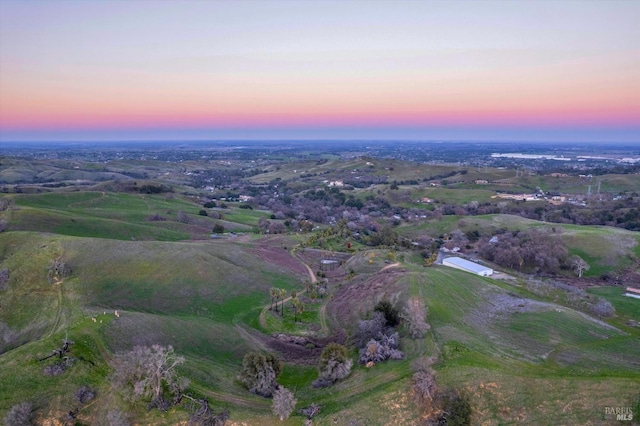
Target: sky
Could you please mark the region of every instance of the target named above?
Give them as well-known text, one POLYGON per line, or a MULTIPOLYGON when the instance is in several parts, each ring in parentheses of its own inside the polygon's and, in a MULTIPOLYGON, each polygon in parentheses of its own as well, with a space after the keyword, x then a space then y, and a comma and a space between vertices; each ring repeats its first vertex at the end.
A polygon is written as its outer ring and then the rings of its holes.
POLYGON ((640 1, 534 1, 360 1, 70 0, 0 0, 0 141, 40 141, 282 139, 364 139, 640 142, 640 1))

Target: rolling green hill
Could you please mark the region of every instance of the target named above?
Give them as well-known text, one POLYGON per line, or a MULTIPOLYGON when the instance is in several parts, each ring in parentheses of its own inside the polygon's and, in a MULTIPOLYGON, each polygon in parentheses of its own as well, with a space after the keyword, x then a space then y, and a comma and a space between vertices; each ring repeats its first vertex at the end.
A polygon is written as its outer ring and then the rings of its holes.
MULTIPOLYGON (((125 401, 110 385, 112 356, 136 345, 172 345, 186 360, 179 373, 190 379, 189 393, 208 399, 214 408, 228 408, 236 424, 301 424, 304 417, 297 415, 282 423, 271 414, 270 401, 248 393, 237 379, 244 354, 251 350, 269 350, 286 361, 279 382, 296 393, 299 408, 315 402, 323 407, 313 424, 420 425, 425 414, 415 406, 411 392, 411 362, 423 355, 438 357, 435 366, 438 387, 459 389, 470 397, 473 424, 608 424, 603 407, 634 405, 640 395, 640 328, 628 325, 640 320, 640 304, 621 296, 621 288, 593 288, 591 293, 612 301, 618 316, 605 321, 529 292, 522 279, 504 282, 438 266, 424 268, 413 261, 413 254, 363 249, 345 261, 345 270, 353 271, 347 279, 329 283, 327 297, 308 302, 300 323, 294 322, 289 309, 284 317, 268 309, 271 286, 302 292, 311 276, 294 252, 295 239, 284 236, 201 239, 217 220, 197 215, 199 206, 179 197, 101 192, 71 192, 51 194, 15 195, 13 208, 1 213, 10 227, 0 234, 0 268, 9 270, 9 279, 0 289, 0 417, 21 400, 33 402, 39 422, 60 420, 73 405, 73 392, 83 384, 97 389, 97 400, 79 411, 78 424, 103 424, 108 410, 119 408, 140 424, 178 424, 189 419, 185 404, 164 413, 125 401), (352 360, 358 355, 351 341, 359 319, 367 315, 378 300, 390 299, 400 309, 411 295, 422 298, 429 310, 430 331, 424 339, 411 339, 404 327, 400 327, 402 360, 380 363, 371 368, 355 365, 350 376, 329 388, 312 388, 318 347, 333 339, 346 341, 352 360), (77 362, 60 376, 43 376, 43 359, 67 337, 77 362), (293 349, 277 345, 271 333, 297 333, 317 343, 293 349), (51 260, 62 258, 71 271, 68 276, 50 278, 48 272, 51 260), (177 222, 177 211, 187 212, 191 223, 177 222), (166 216, 166 221, 149 221, 151 215, 166 216)), ((562 237, 572 251, 592 261, 597 272, 624 266, 624 257, 638 252, 638 235, 617 229, 562 225, 562 237)), ((463 218, 448 217, 414 228, 398 228, 407 233, 500 228, 523 229, 550 224, 502 215, 463 218)), ((228 223, 252 227, 266 212, 231 209, 224 216, 228 223)), ((318 265, 309 261, 312 276, 318 265)))

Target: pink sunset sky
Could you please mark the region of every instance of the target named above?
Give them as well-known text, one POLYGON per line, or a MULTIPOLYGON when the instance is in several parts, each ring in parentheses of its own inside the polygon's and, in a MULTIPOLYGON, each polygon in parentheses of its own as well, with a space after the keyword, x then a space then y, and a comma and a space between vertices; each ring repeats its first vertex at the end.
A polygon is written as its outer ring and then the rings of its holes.
POLYGON ((0 141, 83 140, 296 138, 305 139, 429 139, 619 141, 640 143, 640 1, 409 1, 158 1, 0 0, 0 141))

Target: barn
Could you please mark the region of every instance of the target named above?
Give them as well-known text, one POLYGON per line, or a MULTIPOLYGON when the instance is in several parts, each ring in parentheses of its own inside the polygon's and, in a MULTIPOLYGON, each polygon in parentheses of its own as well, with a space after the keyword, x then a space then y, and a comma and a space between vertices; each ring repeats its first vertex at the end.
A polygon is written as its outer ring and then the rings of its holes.
POLYGON ((489 276, 493 274, 493 269, 486 267, 459 257, 448 257, 443 260, 443 265, 458 269, 478 275, 483 276, 489 276))

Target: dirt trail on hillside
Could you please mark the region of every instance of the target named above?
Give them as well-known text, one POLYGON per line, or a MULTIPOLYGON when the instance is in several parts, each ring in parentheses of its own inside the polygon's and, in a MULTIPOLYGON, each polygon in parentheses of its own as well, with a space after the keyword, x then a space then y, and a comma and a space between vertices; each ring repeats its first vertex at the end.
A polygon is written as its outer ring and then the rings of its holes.
POLYGON ((58 287, 57 298, 57 309, 55 319, 52 327, 50 333, 49 331, 48 337, 51 337, 56 331, 59 327, 61 322, 63 306, 63 290, 62 288, 63 280, 56 279, 53 285, 55 285, 58 287))
POLYGON ((381 272, 391 268, 393 268, 401 265, 400 262, 398 262, 391 264, 387 265, 381 269, 381 272))
POLYGON ((317 283, 317 279, 311 267, 301 259, 297 252, 292 253, 296 259, 306 268, 309 274, 312 283, 317 283))

